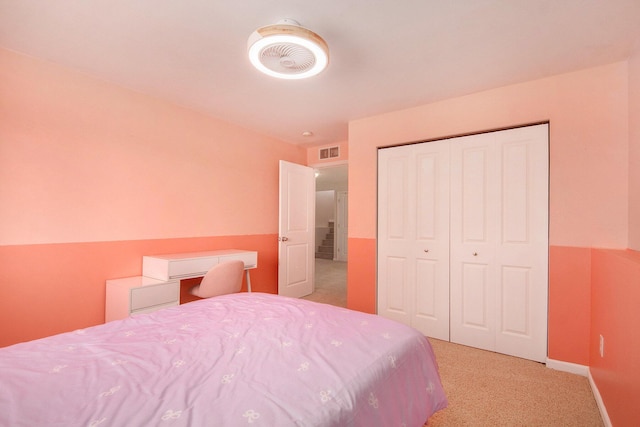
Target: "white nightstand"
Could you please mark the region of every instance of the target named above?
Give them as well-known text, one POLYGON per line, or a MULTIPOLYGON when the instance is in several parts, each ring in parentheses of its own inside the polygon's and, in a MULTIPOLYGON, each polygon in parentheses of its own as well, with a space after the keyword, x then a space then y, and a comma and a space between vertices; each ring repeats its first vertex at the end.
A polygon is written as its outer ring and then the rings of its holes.
POLYGON ((106 289, 105 322, 125 318, 131 315, 151 312, 162 308, 179 305, 180 293, 180 284, 179 280, 160 280, 142 276, 137 276, 125 278, 106 280, 106 289))

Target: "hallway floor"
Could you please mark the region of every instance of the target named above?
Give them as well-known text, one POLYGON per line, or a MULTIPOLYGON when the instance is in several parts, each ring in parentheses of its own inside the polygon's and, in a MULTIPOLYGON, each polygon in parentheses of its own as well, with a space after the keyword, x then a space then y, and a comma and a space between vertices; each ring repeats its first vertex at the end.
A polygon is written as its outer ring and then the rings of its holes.
POLYGON ((333 305, 342 307, 346 307, 347 299, 346 284, 347 266, 346 262, 315 258, 315 289, 313 293, 303 298, 304 299, 333 305))

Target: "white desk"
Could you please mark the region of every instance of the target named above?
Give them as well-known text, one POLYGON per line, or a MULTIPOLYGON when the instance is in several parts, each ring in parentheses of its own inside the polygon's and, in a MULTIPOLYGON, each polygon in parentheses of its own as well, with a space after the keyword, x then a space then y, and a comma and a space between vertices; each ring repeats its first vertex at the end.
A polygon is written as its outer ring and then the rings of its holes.
POLYGON ((170 254, 147 256, 143 256, 143 266, 142 271, 143 276, 161 280, 184 279, 204 276, 213 266, 222 262, 233 260, 242 260, 245 265, 248 291, 250 292, 251 288, 249 270, 257 267, 257 252, 232 249, 227 250, 223 250, 170 254))
POLYGON ((178 305, 180 301, 180 280, 189 278, 202 277, 215 265, 230 260, 242 260, 245 264, 245 268, 248 292, 252 292, 249 271, 257 267, 257 252, 231 249, 211 251, 143 256, 143 276, 128 277, 120 279, 106 280, 106 296, 105 321, 109 321, 124 318, 132 315, 151 312, 166 307, 178 305))

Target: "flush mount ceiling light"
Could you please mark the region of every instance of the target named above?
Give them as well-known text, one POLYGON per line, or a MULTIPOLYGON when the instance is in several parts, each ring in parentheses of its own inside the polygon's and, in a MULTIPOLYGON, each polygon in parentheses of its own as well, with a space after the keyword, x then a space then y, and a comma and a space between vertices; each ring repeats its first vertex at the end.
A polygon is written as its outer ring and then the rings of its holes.
POLYGON ((325 69, 329 61, 329 53, 327 44, 319 35, 303 27, 296 21, 289 19, 284 19, 273 25, 262 27, 252 33, 248 41, 248 50, 249 58, 254 67, 265 74, 282 79, 302 79, 316 75, 325 69))

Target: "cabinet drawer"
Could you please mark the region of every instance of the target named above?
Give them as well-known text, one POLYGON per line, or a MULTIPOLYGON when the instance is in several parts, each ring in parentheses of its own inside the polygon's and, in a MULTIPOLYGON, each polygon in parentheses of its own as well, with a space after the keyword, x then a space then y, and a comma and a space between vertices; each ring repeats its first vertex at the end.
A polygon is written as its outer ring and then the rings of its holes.
POLYGON ((179 301, 179 282, 175 281, 172 282, 145 286, 131 289, 131 311, 139 310, 145 308, 179 301))
POLYGON ((173 260, 169 262, 169 278, 176 278, 189 276, 193 277, 204 276, 214 265, 218 264, 218 257, 204 257, 202 258, 197 258, 178 260, 173 260))
POLYGON ((175 306, 179 305, 177 301, 166 304, 160 305, 149 307, 148 307, 133 311, 129 314, 134 315, 149 313, 154 312, 161 309, 175 306))

